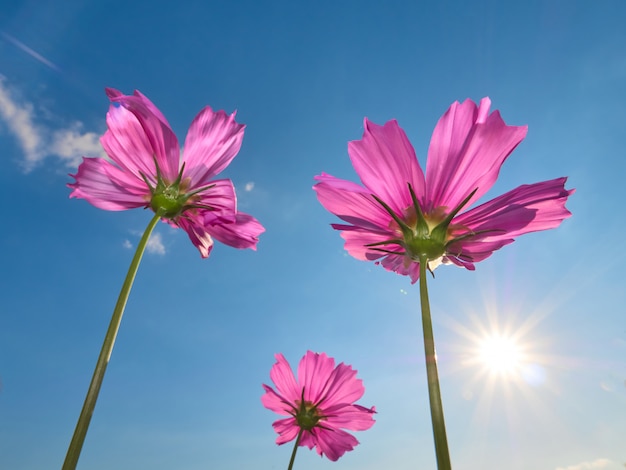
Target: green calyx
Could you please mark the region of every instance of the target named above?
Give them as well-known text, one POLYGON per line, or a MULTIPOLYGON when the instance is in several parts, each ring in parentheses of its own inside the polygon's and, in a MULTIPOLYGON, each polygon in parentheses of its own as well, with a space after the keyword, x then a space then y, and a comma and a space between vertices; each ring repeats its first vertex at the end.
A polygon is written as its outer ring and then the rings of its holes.
POLYGON ((316 407, 311 404, 312 403, 302 402, 297 412, 295 417, 299 427, 305 430, 310 430, 314 428, 318 423, 321 418, 316 407))
POLYGON ((188 209, 195 208, 203 208, 209 210, 213 210, 209 206, 193 203, 194 199, 193 196, 214 186, 215 185, 208 185, 197 189, 191 192, 186 192, 188 181, 183 181, 182 177, 184 169, 184 162, 181 167, 180 171, 175 181, 170 183, 164 180, 159 168, 156 158, 155 159, 157 185, 153 187, 147 177, 143 174, 140 174, 148 186, 151 193, 150 206, 156 214, 167 219, 173 219, 179 216, 188 209))
POLYGON ((408 184, 413 204, 407 211, 410 215, 403 218, 399 216, 383 201, 376 196, 372 196, 390 215, 397 225, 403 237, 367 245, 377 251, 390 254, 408 255, 413 261, 435 261, 444 255, 448 246, 461 238, 465 238, 467 234, 460 237, 449 239, 448 229, 452 220, 469 201, 478 189, 473 190, 458 206, 441 220, 433 220, 425 216, 410 184, 408 184), (403 248, 403 252, 394 251, 379 247, 386 245, 397 245, 403 248))
POLYGON ((304 387, 302 390, 301 400, 296 401, 298 408, 294 410, 294 417, 298 425, 301 429, 309 431, 315 427, 323 416, 319 412, 316 405, 311 402, 304 400, 304 387))
POLYGON ((172 187, 167 187, 161 192, 155 192, 152 197, 150 203, 151 208, 162 217, 170 219, 176 217, 182 213, 187 198, 179 196, 178 188, 172 187))

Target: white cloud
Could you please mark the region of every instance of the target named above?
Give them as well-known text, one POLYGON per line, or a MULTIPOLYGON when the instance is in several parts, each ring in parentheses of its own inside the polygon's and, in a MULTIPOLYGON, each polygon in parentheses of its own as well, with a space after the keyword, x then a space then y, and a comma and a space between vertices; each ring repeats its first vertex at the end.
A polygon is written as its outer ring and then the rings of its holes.
POLYGON ((162 241, 161 233, 153 233, 147 243, 146 248, 147 252, 152 254, 165 255, 166 251, 165 247, 162 241))
POLYGON ((81 160, 81 156, 106 156, 99 142, 99 134, 92 132, 82 132, 83 123, 77 122, 68 127, 54 130, 37 123, 33 104, 20 99, 8 85, 6 79, 0 74, 0 121, 3 121, 9 131, 16 140, 23 153, 23 159, 22 164, 25 171, 29 172, 46 158, 53 156, 64 162, 69 167, 76 167, 81 160))
POLYGON ((0 117, 6 124, 10 132, 14 135, 23 151, 27 167, 41 158, 42 138, 32 119, 33 111, 33 106, 29 103, 19 104, 13 98, 9 90, 6 86, 4 77, 0 76, 0 117))
POLYGON ((133 246, 133 245, 127 238, 123 243, 123 247, 127 249, 131 249, 133 246))
POLYGON ((103 156, 103 149, 99 141, 100 135, 94 132, 90 132, 82 133, 81 130, 83 126, 79 121, 70 128, 58 130, 53 133, 50 148, 51 152, 58 157, 66 162, 68 166, 78 166, 82 160, 82 156, 103 156))
POLYGON ((559 467, 555 470, 583 470, 610 469, 615 468, 611 460, 604 458, 600 458, 593 461, 584 462, 577 464, 565 467, 559 467))
POLYGON ((252 191, 255 185, 255 183, 253 182, 247 182, 244 188, 246 192, 248 192, 252 191))

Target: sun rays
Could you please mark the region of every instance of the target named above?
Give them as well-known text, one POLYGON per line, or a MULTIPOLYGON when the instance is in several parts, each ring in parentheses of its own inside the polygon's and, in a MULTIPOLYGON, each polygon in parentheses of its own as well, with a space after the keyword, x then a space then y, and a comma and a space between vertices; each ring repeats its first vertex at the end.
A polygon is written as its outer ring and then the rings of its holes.
POLYGON ((483 343, 479 347, 476 360, 481 363, 490 373, 505 376, 512 376, 519 373, 520 369, 523 364, 524 358, 521 348, 513 338, 497 334, 494 334, 484 339, 483 343))

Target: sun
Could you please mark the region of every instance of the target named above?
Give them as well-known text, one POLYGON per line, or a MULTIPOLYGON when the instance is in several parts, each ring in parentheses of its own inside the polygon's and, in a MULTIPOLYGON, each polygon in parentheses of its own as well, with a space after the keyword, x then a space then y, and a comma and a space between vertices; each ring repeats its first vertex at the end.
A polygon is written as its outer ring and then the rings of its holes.
POLYGON ((522 351, 515 338, 497 334, 492 334, 483 339, 477 349, 477 361, 485 367, 491 374, 508 376, 515 375, 519 372, 524 361, 522 351))

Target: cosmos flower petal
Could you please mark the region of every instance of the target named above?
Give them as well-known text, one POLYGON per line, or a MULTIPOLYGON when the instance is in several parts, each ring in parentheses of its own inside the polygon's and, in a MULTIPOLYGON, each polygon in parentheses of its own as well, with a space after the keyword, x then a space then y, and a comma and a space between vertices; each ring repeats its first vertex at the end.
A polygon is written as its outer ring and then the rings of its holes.
POLYGON ((433 133, 428 153, 427 170, 427 203, 428 209, 444 206, 451 210, 456 207, 475 189, 478 189, 467 204, 467 208, 488 191, 496 181, 501 165, 527 134, 527 126, 507 126, 500 116, 498 110, 488 115, 491 102, 488 98, 483 98, 478 106, 469 99, 461 104, 455 102, 441 118, 437 124, 433 133))
MULTIPOLYGON (((301 438, 299 446, 306 447, 310 448, 308 449, 313 449, 317 444, 317 433, 314 427, 314 430, 310 431, 304 431, 301 437, 301 438)), ((297 427, 297 422, 296 425, 297 427)))
POLYGON ((282 354, 279 353, 275 355, 276 361, 270 372, 270 377, 281 396, 282 396, 290 402, 293 403, 297 400, 301 399, 301 389, 297 383, 290 365, 282 354))
POLYGON ((308 351, 299 363, 298 370, 298 382, 304 389, 304 396, 305 400, 316 403, 322 398, 322 392, 333 375, 335 367, 335 363, 333 358, 329 358, 326 354, 322 353, 318 354, 308 351), (322 380, 319 378, 325 378, 322 380))
POLYGON ((192 243, 199 251, 202 258, 207 258, 212 250, 214 243, 210 233, 207 230, 204 224, 203 214, 197 214, 178 218, 175 224, 187 233, 189 238, 192 243))
POLYGON ((325 421, 326 424, 336 428, 341 428, 356 431, 366 430, 372 427, 375 422, 372 415, 375 413, 375 408, 366 408, 359 405, 338 405, 336 415, 334 409, 331 407, 325 410, 328 417, 325 421))
POLYGON ((290 405, 282 396, 275 392, 272 388, 264 384, 262 385, 266 393, 260 398, 264 406, 265 407, 278 414, 285 415, 290 415, 294 405, 290 405))
POLYGON ((411 144, 403 131, 395 120, 388 121, 385 125, 381 126, 373 123, 365 117, 364 122, 364 133, 361 140, 349 142, 348 150, 352 163, 364 186, 371 192, 387 203, 395 212, 401 212, 411 205, 411 197, 408 188, 409 182, 420 200, 425 187, 423 173, 411 144))
POLYGON ((348 451, 353 450, 360 442, 352 435, 340 429, 333 428, 329 429, 319 428, 315 428, 310 432, 315 435, 316 449, 317 453, 321 456, 326 455, 327 458, 332 461, 336 461, 348 451))
POLYGON ((401 275, 405 275, 409 276, 413 285, 419 278, 419 262, 410 260, 406 255, 388 255, 378 262, 381 266, 387 270, 401 275))
POLYGON ((154 157, 164 178, 169 182, 173 182, 177 177, 179 172, 180 152, 178 141, 174 133, 162 114, 150 100, 138 91, 131 96, 123 94, 117 90, 108 87, 106 91, 111 102, 119 104, 135 115, 144 130, 153 152, 154 157))
POLYGON ((356 378, 357 371, 350 366, 340 363, 332 372, 324 387, 321 392, 319 399, 323 399, 325 409, 334 407, 336 405, 344 405, 347 403, 352 403, 362 397, 364 393, 364 388, 361 380, 356 378))
POLYGON ((212 223, 214 224, 223 222, 228 223, 236 222, 236 195, 234 185, 230 179, 221 179, 219 180, 214 180, 210 182, 210 187, 200 193, 196 196, 194 196, 193 203, 199 206, 208 206, 212 209, 207 211, 206 219, 207 224, 212 223))
POLYGON ((299 429, 295 419, 292 417, 275 421, 272 425, 275 431, 275 432, 279 434, 278 438, 276 440, 276 444, 281 445, 287 442, 294 440, 297 436, 299 429))
MULTIPOLYGON (((373 243, 377 243, 385 241, 391 238, 388 233, 369 230, 363 228, 336 224, 332 224, 333 228, 338 230, 342 230, 341 235, 345 241, 344 248, 351 255, 357 259, 365 261, 368 260, 376 260, 386 255, 372 247, 366 246, 373 243)), ((386 245, 381 247, 389 250, 402 252, 402 248, 396 245, 386 245)))
POLYGON ((242 143, 245 126, 235 121, 235 113, 228 115, 223 111, 214 112, 208 105, 194 119, 190 127, 185 141, 183 159, 186 163, 184 177, 188 177, 197 182, 201 185, 226 168, 239 151, 242 143))
POLYGON ((451 245, 449 251, 446 256, 447 260, 453 263, 474 271, 474 263, 482 261, 490 256, 495 251, 513 242, 513 238, 501 238, 496 240, 491 240, 465 241, 457 243, 451 245))
POLYGON ((109 162, 101 158, 88 158, 84 157, 83 162, 79 167, 77 173, 71 176, 75 179, 75 183, 67 184, 72 190, 69 198, 83 198, 93 205, 101 209, 115 211, 126 210, 146 206, 147 200, 145 195, 133 188, 134 179, 131 174, 130 180, 124 178, 124 174, 109 162), (108 173, 117 174, 117 178, 112 179, 108 173))
POLYGON ((126 170, 144 184, 147 192, 149 187, 143 181, 142 174, 150 179, 152 184, 156 185, 156 171, 152 146, 141 124, 132 112, 123 107, 112 105, 107 114, 106 120, 108 129, 100 140, 103 147, 108 156, 120 167, 126 170))
POLYGON ((564 207, 567 199, 574 191, 565 189, 566 177, 528 185, 522 185, 502 195, 464 213, 455 218, 455 223, 469 228, 475 232, 489 231, 484 235, 487 240, 491 240, 503 238, 507 239, 531 232, 556 228, 566 218, 571 217, 571 212, 564 207))
POLYGON ((255 251, 259 239, 259 235, 265 231, 264 227, 254 217, 242 212, 237 211, 235 221, 231 223, 222 223, 208 228, 213 237, 219 241, 229 246, 241 249, 249 248, 255 251))
POLYGON ((373 199, 369 190, 355 183, 340 179, 323 173, 314 179, 319 182, 312 187, 316 192, 319 202, 329 211, 333 213, 346 222, 351 224, 369 229, 379 230, 383 227, 387 228, 391 220, 390 216, 379 203, 373 199))

